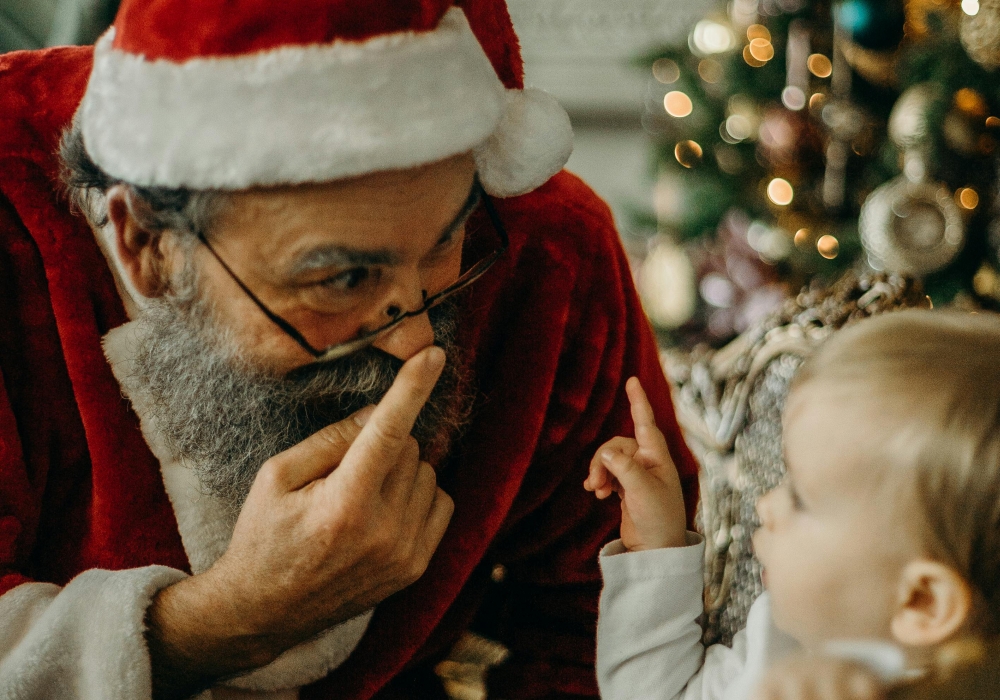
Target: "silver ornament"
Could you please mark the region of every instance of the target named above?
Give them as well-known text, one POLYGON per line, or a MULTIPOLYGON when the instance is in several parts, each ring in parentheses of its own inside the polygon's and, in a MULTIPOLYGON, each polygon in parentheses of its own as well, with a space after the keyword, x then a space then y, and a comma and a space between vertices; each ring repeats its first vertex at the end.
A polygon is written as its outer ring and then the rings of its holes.
POLYGON ((946 267, 958 254, 965 242, 965 224, 949 189, 940 183, 914 182, 901 175, 879 187, 868 196, 861 210, 859 224, 861 239, 872 267, 894 273, 917 275, 924 275, 946 267))
POLYGON ((963 14, 960 29, 960 36, 963 47, 971 58, 985 68, 992 69, 1000 66, 1000 0, 979 0, 979 9, 974 15, 963 14))
POLYGON ((928 132, 927 113, 931 104, 938 95, 940 89, 932 83, 922 83, 912 86, 903 92, 895 103, 889 116, 888 131, 890 137, 900 150, 904 150, 922 146, 927 138, 928 132))

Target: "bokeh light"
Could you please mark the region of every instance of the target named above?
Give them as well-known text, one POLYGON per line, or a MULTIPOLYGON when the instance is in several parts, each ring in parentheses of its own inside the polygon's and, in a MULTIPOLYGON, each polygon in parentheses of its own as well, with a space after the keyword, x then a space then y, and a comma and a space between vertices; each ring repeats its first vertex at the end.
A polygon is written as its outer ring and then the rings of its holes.
POLYGON ((954 96, 954 105, 961 111, 967 114, 978 116, 984 116, 987 112, 987 105, 983 96, 979 92, 967 87, 957 90, 954 96))
POLYGON ((810 230, 806 228, 800 228, 794 235, 793 239, 796 246, 801 248, 806 247, 809 245, 811 234, 810 230))
POLYGON ((761 61, 754 57, 751 52, 749 44, 743 48, 743 57, 746 63, 752 67, 758 68, 766 65, 766 61, 761 61))
POLYGON ((729 136, 736 141, 741 141, 751 137, 753 133, 753 127, 748 118, 739 114, 734 114, 727 118, 725 122, 725 129, 729 136))
POLYGON ((768 29, 764 25, 758 24, 751 24, 747 30, 747 39, 751 41, 758 39, 762 39, 768 42, 771 42, 771 35, 768 29))
POLYGON ((775 204, 781 206, 786 206, 792 202, 794 195, 794 191, 792 185, 786 180, 782 178, 774 178, 769 183, 767 187, 767 197, 775 204))
POLYGON ((979 205, 979 196, 976 190, 970 187, 964 187, 958 189, 955 194, 956 203, 961 207, 967 210, 973 210, 979 205))
POLYGON ((698 63, 698 71, 699 75, 706 83, 713 84, 717 83, 723 78, 723 69, 720 63, 712 59, 704 59, 698 63))
POLYGON ((980 4, 979 0, 962 0, 961 7, 964 13, 971 16, 977 15, 980 9, 980 4))
POLYGON ((839 253, 839 241, 833 236, 828 234, 820 237, 817 242, 817 249, 820 255, 827 259, 835 259, 839 253))
POLYGON ((698 143, 692 140, 684 140, 676 144, 674 151, 675 157, 678 162, 686 168, 691 168, 697 165, 701 162, 703 155, 703 149, 698 143))
POLYGON ((759 61, 766 62, 770 60, 774 57, 774 49, 770 41, 762 38, 756 38, 751 41, 748 46, 751 56, 759 61))
POLYGON ((802 89, 796 86, 786 86, 783 90, 781 95, 782 103, 789 109, 795 111, 803 109, 806 104, 806 98, 802 89))
POLYGON ((816 53, 809 56, 807 60, 807 66, 810 72, 817 77, 824 78, 830 77, 832 73, 832 64, 829 58, 822 54, 816 53))
POLYGON ((666 84, 671 84, 677 81, 680 76, 680 69, 676 62, 667 58, 663 58, 655 60, 652 66, 652 71, 655 79, 661 83, 666 84))
POLYGON ((737 39, 729 27, 714 20, 706 19, 696 24, 691 36, 691 43, 694 49, 703 55, 722 53, 734 48, 737 39))
POLYGON ((681 91, 671 91, 664 96, 664 106, 667 113, 674 117, 685 117, 691 114, 693 108, 693 104, 689 96, 681 91))

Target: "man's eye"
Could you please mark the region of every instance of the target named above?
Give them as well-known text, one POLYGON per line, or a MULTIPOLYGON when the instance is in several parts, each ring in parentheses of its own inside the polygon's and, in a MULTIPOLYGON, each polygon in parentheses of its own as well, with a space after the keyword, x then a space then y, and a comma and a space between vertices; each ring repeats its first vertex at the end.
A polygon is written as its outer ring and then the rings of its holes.
POLYGON ((347 270, 322 282, 323 287, 344 291, 353 290, 368 280, 371 276, 371 271, 367 268, 359 268, 361 267, 347 270))

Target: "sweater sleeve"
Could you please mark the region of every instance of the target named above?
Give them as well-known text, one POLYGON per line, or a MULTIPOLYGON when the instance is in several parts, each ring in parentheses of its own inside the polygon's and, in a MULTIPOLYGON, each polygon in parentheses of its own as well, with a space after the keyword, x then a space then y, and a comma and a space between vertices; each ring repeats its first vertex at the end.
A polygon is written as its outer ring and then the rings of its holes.
POLYGON ((597 665, 601 697, 608 700, 718 700, 731 695, 735 685, 743 685, 747 660, 746 630, 738 633, 731 648, 719 644, 705 649, 701 643, 702 630, 697 620, 703 611, 702 596, 703 583, 702 564, 704 545, 699 535, 689 532, 689 546, 628 553, 618 540, 602 549, 600 562, 605 584, 601 597, 598 627, 597 665))

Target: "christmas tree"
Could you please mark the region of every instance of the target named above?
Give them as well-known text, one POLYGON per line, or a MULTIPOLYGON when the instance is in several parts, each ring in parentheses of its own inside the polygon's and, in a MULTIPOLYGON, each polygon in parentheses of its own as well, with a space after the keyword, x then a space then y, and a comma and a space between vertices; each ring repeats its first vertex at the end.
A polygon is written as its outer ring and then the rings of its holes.
POLYGON ((687 48, 668 47, 643 60, 651 74, 644 125, 659 140, 654 212, 636 214, 645 229, 657 232, 637 247, 637 279, 646 309, 667 343, 724 343, 809 283, 831 282, 846 271, 871 269, 918 278, 935 305, 956 304, 996 309, 1000 300, 1000 276, 997 272, 1000 225, 995 224, 1000 124, 1000 0, 847 0, 840 2, 789 0, 732 0, 727 14, 707 16, 692 29, 687 48))

